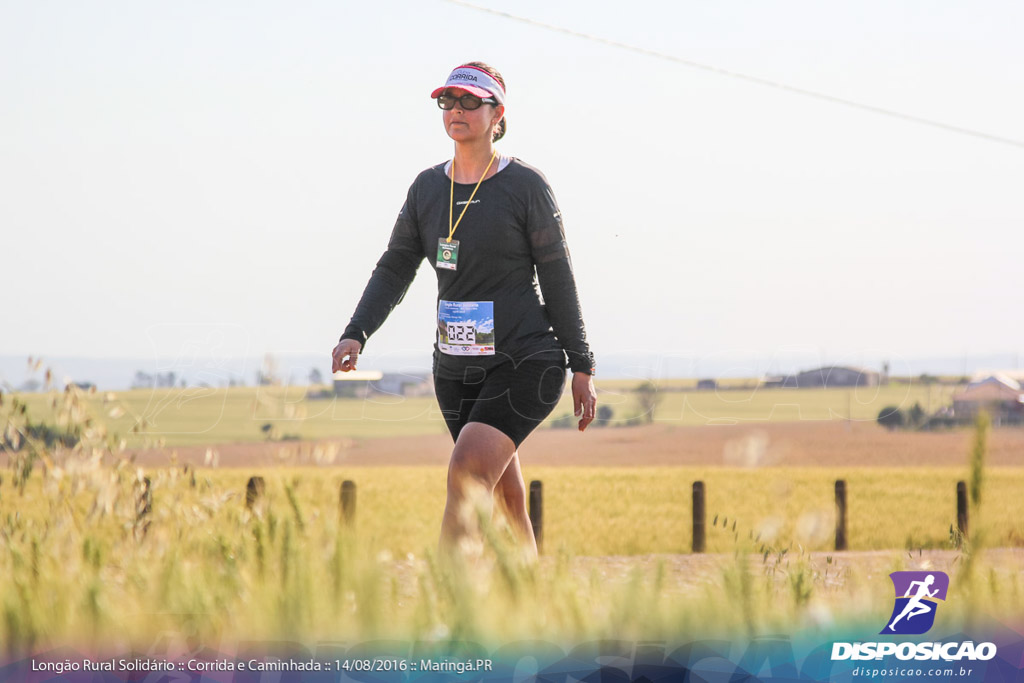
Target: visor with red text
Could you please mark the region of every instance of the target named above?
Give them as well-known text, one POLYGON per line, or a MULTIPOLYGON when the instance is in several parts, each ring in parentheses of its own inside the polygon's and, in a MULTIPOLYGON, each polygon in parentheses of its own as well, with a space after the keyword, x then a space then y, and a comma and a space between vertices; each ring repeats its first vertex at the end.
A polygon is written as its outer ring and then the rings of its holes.
POLYGON ((444 85, 434 90, 431 94, 431 98, 437 98, 446 88, 458 88, 482 98, 492 97, 500 104, 504 104, 505 95, 504 90, 498 81, 485 71, 477 67, 467 66, 460 66, 453 70, 444 85))

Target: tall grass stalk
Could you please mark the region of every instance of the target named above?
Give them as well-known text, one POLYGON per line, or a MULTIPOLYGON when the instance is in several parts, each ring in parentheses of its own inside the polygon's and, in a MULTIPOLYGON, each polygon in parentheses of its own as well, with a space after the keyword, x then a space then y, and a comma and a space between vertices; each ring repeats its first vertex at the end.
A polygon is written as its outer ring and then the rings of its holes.
POLYGON ((963 553, 957 578, 958 587, 963 593, 963 608, 966 622, 970 624, 976 621, 979 615, 979 595, 987 589, 990 595, 996 595, 999 590, 993 591, 997 586, 989 580, 987 588, 979 570, 980 558, 986 542, 986 530, 982 512, 989 431, 991 427, 991 419, 986 411, 979 411, 975 421, 974 433, 969 458, 969 478, 968 489, 970 498, 969 511, 969 533, 962 546, 963 553))
POLYGON ((981 410, 977 416, 974 429, 974 435, 970 457, 970 479, 969 488, 971 500, 972 517, 980 510, 983 494, 983 489, 985 477, 985 468, 987 457, 989 432, 991 427, 991 419, 987 412, 981 410))

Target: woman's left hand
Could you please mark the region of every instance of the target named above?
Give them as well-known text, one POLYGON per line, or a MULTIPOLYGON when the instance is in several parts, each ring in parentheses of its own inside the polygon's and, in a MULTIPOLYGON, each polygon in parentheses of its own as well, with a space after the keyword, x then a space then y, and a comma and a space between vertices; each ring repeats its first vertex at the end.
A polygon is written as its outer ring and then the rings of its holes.
POLYGON ((581 372, 574 372, 572 380, 572 391, 575 417, 580 417, 578 429, 582 432, 596 417, 596 392, 593 382, 592 376, 581 372))

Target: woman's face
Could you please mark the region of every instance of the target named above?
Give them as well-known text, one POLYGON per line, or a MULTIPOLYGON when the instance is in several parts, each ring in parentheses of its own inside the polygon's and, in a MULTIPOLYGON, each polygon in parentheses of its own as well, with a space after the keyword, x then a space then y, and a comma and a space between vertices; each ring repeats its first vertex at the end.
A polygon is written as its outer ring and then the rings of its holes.
MULTIPOLYGON (((460 103, 456 102, 455 107, 450 110, 442 110, 444 127, 448 135, 457 142, 468 142, 483 138, 490 140, 494 127, 504 114, 504 106, 500 105, 484 104, 474 110, 463 109, 460 103)), ((449 88, 443 93, 457 97, 467 94, 467 91, 457 88, 449 88)))

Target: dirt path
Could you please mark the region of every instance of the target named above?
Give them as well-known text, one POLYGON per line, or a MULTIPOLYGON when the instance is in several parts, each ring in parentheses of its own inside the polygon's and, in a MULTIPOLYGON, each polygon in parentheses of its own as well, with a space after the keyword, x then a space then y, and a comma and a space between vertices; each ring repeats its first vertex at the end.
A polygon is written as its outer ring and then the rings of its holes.
MULTIPOLYGON (((582 435, 574 430, 541 429, 533 434, 520 452, 523 464, 553 466, 661 466, 684 465, 796 466, 960 466, 966 463, 972 436, 969 430, 930 433, 890 432, 873 423, 836 421, 810 422, 719 426, 679 426, 659 424, 628 428, 592 428, 582 435)), ((452 443, 446 434, 358 441, 349 439, 308 442, 220 444, 211 447, 221 467, 288 465, 335 465, 358 466, 397 465, 447 465, 452 443)), ((988 464, 996 466, 1024 466, 1024 429, 1004 428, 990 432, 988 464)), ((144 450, 130 449, 140 464, 156 466, 169 464, 172 452, 180 463, 204 464, 208 446, 144 450)))
MULTIPOLYGON (((803 559, 827 586, 842 587, 848 573, 854 573, 860 581, 881 582, 902 562, 901 568, 912 570, 935 570, 953 574, 962 560, 960 552, 949 550, 928 550, 911 552, 901 550, 814 552, 800 558, 790 555, 777 564, 778 570, 783 577, 803 559)), ((572 571, 579 576, 586 577, 595 571, 603 580, 624 581, 637 569, 653 575, 659 562, 663 565, 666 572, 666 585, 673 589, 683 591, 703 585, 720 578, 722 569, 736 562, 732 554, 677 554, 673 555, 658 555, 583 557, 572 558, 572 571)), ((985 563, 1001 575, 1018 574, 1024 570, 1024 548, 998 548, 985 551, 983 557, 985 563)), ((776 556, 771 556, 765 561, 762 555, 750 555, 749 560, 752 571, 760 573, 768 566, 776 565, 776 556)), ((543 558, 543 563, 554 564, 555 558, 543 558)))
MULTIPOLYGON (((929 550, 909 552, 902 550, 815 552, 800 557, 789 553, 780 560, 775 556, 749 555, 750 572, 760 575, 773 570, 776 580, 782 582, 802 563, 806 564, 825 590, 843 590, 852 575, 859 585, 881 588, 892 587, 888 582, 889 573, 896 570, 934 570, 955 574, 962 559, 959 552, 948 550, 929 550)), ((653 581, 659 564, 663 567, 663 587, 668 595, 685 595, 721 584, 724 570, 737 561, 732 554, 653 554, 630 556, 578 556, 570 559, 569 571, 578 582, 585 583, 595 579, 598 583, 611 587, 626 584, 639 572, 645 582, 653 581)), ((987 572, 991 568, 999 580, 1005 580, 1024 571, 1024 548, 997 548, 984 551, 982 558, 987 572)), ((427 567, 421 558, 404 558, 394 562, 398 576, 406 578, 399 585, 407 587, 411 598, 417 585, 415 577, 427 567)), ((544 572, 553 572, 558 558, 542 554, 541 563, 544 572)))

